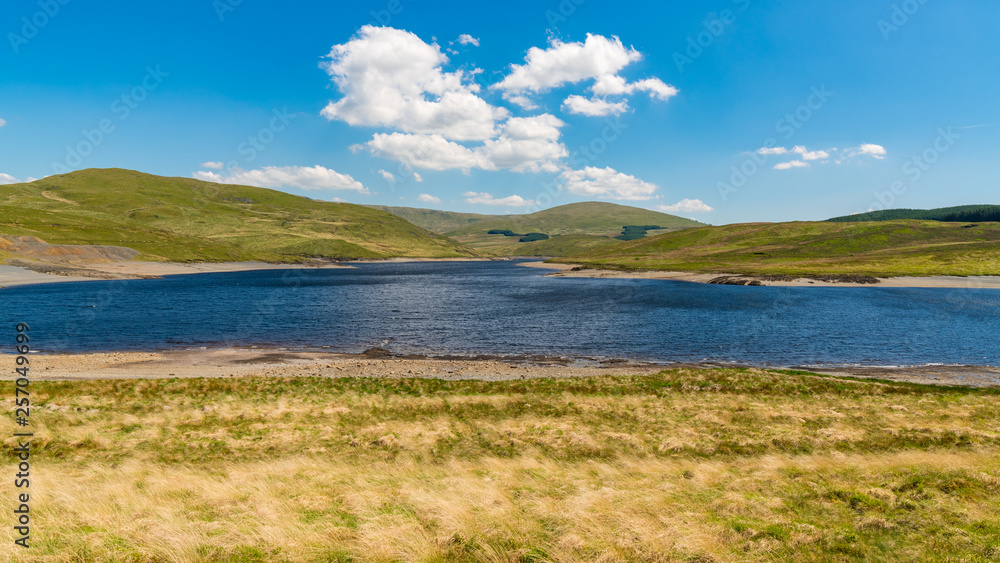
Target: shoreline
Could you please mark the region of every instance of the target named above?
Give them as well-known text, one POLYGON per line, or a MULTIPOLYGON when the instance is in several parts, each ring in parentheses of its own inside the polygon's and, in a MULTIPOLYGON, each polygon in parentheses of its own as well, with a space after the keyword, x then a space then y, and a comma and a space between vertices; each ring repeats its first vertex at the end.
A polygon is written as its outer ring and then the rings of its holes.
POLYGON ((210 263, 140 262, 74 263, 55 263, 41 262, 26 267, 23 261, 17 264, 0 264, 0 288, 50 283, 133 279, 154 279, 169 275, 176 275, 286 269, 328 269, 353 268, 350 264, 328 262, 306 263, 231 262, 210 263))
MULTIPOLYGON (((603 359, 548 356, 451 355, 395 354, 380 348, 372 348, 360 353, 320 352, 275 347, 271 348, 227 348, 185 349, 149 352, 32 353, 33 377, 38 380, 78 381, 89 380, 255 377, 357 377, 422 378, 454 380, 508 381, 522 379, 652 375, 664 370, 683 369, 743 368, 751 370, 785 370, 804 371, 825 376, 858 379, 872 379, 943 386, 1000 387, 1000 367, 956 365, 893 366, 810 366, 768 367, 739 364, 670 362, 664 363, 625 359, 603 359)), ((5 375, 1 380, 10 380, 11 376, 5 375)))
MULTIPOLYGON (((778 281, 770 280, 765 277, 726 273, 707 273, 647 270, 630 272, 592 268, 577 264, 556 264, 538 261, 518 263, 521 266, 557 270, 544 276, 549 277, 633 279, 661 280, 708 284, 720 278, 736 278, 742 281, 756 282, 752 285, 783 287, 857 287, 880 288, 944 288, 967 289, 1000 289, 1000 276, 928 276, 924 277, 908 276, 885 278, 875 278, 878 283, 833 282, 803 277, 788 281, 778 281)), ((745 283, 727 283, 723 285, 748 285, 745 283)))
POLYGON ((190 263, 133 261, 76 263, 72 262, 28 262, 21 259, 12 264, 0 264, 0 288, 49 283, 131 279, 154 279, 169 275, 178 275, 248 271, 296 269, 329 269, 354 268, 353 264, 384 263, 445 262, 496 261, 491 258, 413 258, 401 257, 381 260, 369 259, 335 261, 319 261, 300 263, 240 262, 202 262, 190 263))

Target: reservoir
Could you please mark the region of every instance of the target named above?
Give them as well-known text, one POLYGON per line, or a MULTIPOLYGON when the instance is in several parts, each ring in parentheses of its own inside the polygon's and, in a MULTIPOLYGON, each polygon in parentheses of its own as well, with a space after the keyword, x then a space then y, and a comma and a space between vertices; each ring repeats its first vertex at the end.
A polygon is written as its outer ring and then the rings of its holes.
POLYGON ((11 331, 16 322, 30 323, 33 349, 43 352, 151 351, 184 348, 250 346, 352 352, 378 346, 399 354, 524 356, 545 355, 596 359, 623 358, 664 362, 728 362, 767 366, 896 365, 953 364, 1000 366, 1000 291, 985 289, 942 289, 715 286, 673 281, 544 277, 546 270, 518 266, 516 262, 461 262, 365 263, 342 269, 274 270, 171 276, 162 279, 76 282, 16 287, 0 290, 0 318, 11 331))

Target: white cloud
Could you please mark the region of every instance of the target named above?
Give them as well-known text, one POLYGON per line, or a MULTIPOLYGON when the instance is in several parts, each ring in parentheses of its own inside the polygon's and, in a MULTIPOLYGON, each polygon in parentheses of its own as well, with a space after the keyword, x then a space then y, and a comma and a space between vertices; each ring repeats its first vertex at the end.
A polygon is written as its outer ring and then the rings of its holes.
POLYGON ((548 49, 534 47, 529 50, 522 65, 511 65, 511 72, 500 82, 490 88, 503 90, 504 98, 526 109, 533 109, 538 106, 528 96, 535 93, 545 92, 565 84, 572 84, 591 79, 595 81, 591 88, 593 95, 590 99, 577 95, 570 96, 564 102, 562 108, 569 113, 592 116, 603 116, 620 113, 627 110, 627 101, 623 98, 636 92, 647 92, 651 98, 664 101, 677 94, 678 90, 657 78, 647 78, 630 84, 618 74, 623 68, 641 59, 642 55, 632 47, 626 48, 618 37, 609 38, 598 35, 588 34, 585 42, 564 43, 556 39, 551 39, 548 49), (618 96, 618 100, 607 100, 607 96, 618 96))
POLYGON ((422 202, 431 203, 440 203, 442 199, 429 194, 423 193, 418 195, 417 199, 422 202))
POLYGON ((658 210, 668 213, 689 213, 710 212, 715 210, 700 200, 696 199, 682 199, 681 201, 673 205, 663 205, 657 206, 658 210))
POLYGON ((4 173, 0 173, 0 185, 19 183, 19 181, 14 177, 8 174, 4 173))
POLYGON ((477 38, 475 38, 468 34, 461 34, 458 39, 457 42, 463 45, 467 45, 471 44, 476 47, 480 47, 480 40, 477 38))
POLYGON ((539 108, 538 104, 530 98, 526 96, 520 95, 511 95, 505 97, 508 101, 515 104, 519 106, 525 110, 534 110, 539 108))
POLYGON ((487 140, 483 146, 475 150, 496 169, 506 168, 518 172, 557 172, 561 169, 557 162, 570 154, 564 145, 558 141, 561 134, 560 128, 566 124, 551 114, 543 114, 537 116, 521 118, 510 118, 503 124, 501 135, 495 140, 487 140))
POLYGON ((558 172, 560 168, 557 161, 568 156, 567 148, 558 141, 563 122, 549 113, 536 116, 509 119, 500 127, 500 135, 495 139, 486 140, 481 146, 471 148, 437 135, 410 135, 401 133, 377 134, 365 146, 374 155, 393 159, 417 168, 438 170, 457 169, 468 171, 475 168, 486 170, 509 169, 516 172, 558 172))
POLYGON ((364 146, 374 155, 399 161, 416 168, 437 170, 460 169, 466 171, 476 168, 495 170, 495 166, 480 154, 460 144, 448 140, 440 135, 415 135, 399 133, 377 134, 364 146))
POLYGON ((495 123, 510 114, 506 109, 492 106, 478 96, 479 86, 470 80, 479 70, 446 72, 441 67, 449 61, 436 44, 427 44, 413 33, 391 28, 366 25, 347 43, 334 46, 329 56, 330 61, 322 65, 343 95, 341 99, 326 106, 320 113, 329 120, 341 120, 353 126, 385 126, 409 133, 435 135, 454 140, 484 140, 495 137, 495 123))
POLYGON ((380 176, 389 182, 395 182, 395 176, 390 172, 380 168, 377 172, 380 176))
POLYGON ((224 163, 215 161, 211 161, 207 162, 201 163, 200 167, 215 170, 220 170, 225 167, 224 163))
POLYGON ((634 49, 624 47, 620 39, 615 36, 611 39, 598 35, 588 34, 585 42, 564 43, 557 39, 552 38, 548 49, 533 47, 527 52, 524 65, 511 65, 511 73, 492 87, 513 94, 520 94, 528 92, 542 92, 567 83, 575 83, 588 79, 615 75, 624 67, 642 58, 641 54, 634 49))
POLYGON ((801 153, 803 160, 810 161, 824 159, 828 158, 831 156, 827 151, 819 150, 817 151, 808 151, 801 153))
POLYGON ((227 175, 206 171, 200 171, 193 174, 193 178, 217 183, 246 185, 269 188, 295 187, 307 190, 353 190, 363 194, 369 194, 368 189, 361 183, 349 176, 321 166, 305 167, 290 166, 286 167, 276 167, 272 166, 253 170, 234 169, 227 175))
POLYGON ((413 171, 412 175, 413 179, 417 182, 423 182, 423 178, 422 177, 419 173, 413 171))
POLYGON ((566 188, 569 192, 579 195, 620 200, 647 200, 652 198, 654 193, 659 188, 654 184, 645 182, 633 176, 618 172, 609 167, 603 169, 594 167, 587 167, 582 170, 568 170, 562 173, 560 177, 565 183, 566 188))
POLYGON ((628 110, 628 105, 626 101, 612 102, 599 98, 588 99, 578 95, 570 95, 563 103, 561 108, 564 112, 588 116, 598 116, 617 115, 628 110))
POLYGON ((884 159, 887 154, 886 149, 882 146, 875 144, 863 144, 859 147, 852 150, 849 156, 856 156, 860 155, 871 156, 871 157, 879 160, 884 159))
POLYGON ((856 148, 843 149, 833 148, 822 150, 810 150, 804 146, 794 146, 791 150, 784 147, 760 148, 756 152, 761 155, 779 155, 794 154, 799 155, 801 159, 777 164, 773 168, 777 170, 788 170, 794 168, 800 168, 809 167, 811 162, 822 161, 821 164, 832 164, 840 165, 857 156, 870 156, 876 159, 883 159, 887 153, 883 146, 872 144, 864 144, 856 148))
POLYGON ((0 127, 2 127, 6 125, 8 123, 2 118, 0 118, 0 127))
POLYGON ((514 195, 499 199, 488 193, 467 192, 462 194, 466 198, 466 202, 471 204, 492 205, 516 207, 525 207, 538 204, 533 200, 526 200, 520 196, 514 195))
POLYGON ((793 161, 776 164, 773 168, 776 170, 788 170, 794 168, 802 168, 811 166, 809 163, 799 160, 795 160, 797 161, 793 161))
POLYGON ((502 134, 510 138, 520 140, 535 139, 558 140, 561 134, 560 128, 566 125, 563 121, 550 114, 542 114, 537 116, 518 118, 510 118, 503 124, 502 134))
POLYGON ((632 94, 637 91, 648 92, 651 98, 666 101, 680 92, 677 88, 666 84, 657 78, 648 78, 629 84, 621 76, 615 75, 599 77, 591 89, 596 94, 602 96, 632 94))

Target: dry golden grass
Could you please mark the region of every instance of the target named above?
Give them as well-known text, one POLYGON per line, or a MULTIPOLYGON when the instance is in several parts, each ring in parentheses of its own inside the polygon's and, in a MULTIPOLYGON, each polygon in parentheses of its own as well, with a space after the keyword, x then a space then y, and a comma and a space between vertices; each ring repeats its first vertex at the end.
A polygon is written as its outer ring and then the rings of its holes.
MULTIPOLYGON (((36 456, 33 460, 33 561, 751 561, 800 560, 988 561, 1000 559, 1000 407, 997 392, 843 380, 757 370, 675 370, 648 377, 503 382, 296 378, 36 383, 36 456)), ((11 562, 24 553, 5 541, 0 556, 11 562)), ((13 491, 9 484, 0 509, 11 515, 13 491)), ((5 418, 1 430, 9 436, 14 426, 5 418)), ((2 470, 13 473, 9 454, 2 470)))

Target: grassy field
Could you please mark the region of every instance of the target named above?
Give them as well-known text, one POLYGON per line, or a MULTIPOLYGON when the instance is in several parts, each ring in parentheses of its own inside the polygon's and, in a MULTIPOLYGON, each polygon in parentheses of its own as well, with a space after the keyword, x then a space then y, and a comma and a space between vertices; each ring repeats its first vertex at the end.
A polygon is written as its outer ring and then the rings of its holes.
POLYGON ((309 258, 463 257, 475 254, 451 240, 415 226, 394 215, 357 205, 316 201, 278 191, 252 187, 215 184, 186 178, 165 178, 121 169, 91 169, 50 177, 27 184, 0 185, 0 235, 32 235, 52 244, 93 244, 131 247, 143 254, 138 259, 168 261, 229 261, 252 260, 294 262, 309 258))
POLYGON ((710 272, 724 272, 752 275, 799 275, 850 274, 876 276, 985 275, 1000 275, 1000 223, 956 223, 905 220, 867 223, 837 222, 757 223, 695 228, 601 248, 555 261, 584 264, 599 268, 710 272))
MULTIPOLYGON (((1000 392, 833 379, 801 373, 734 369, 677 369, 646 377, 524 380, 497 382, 385 379, 282 378, 33 382, 35 436, 32 463, 33 562, 261 561, 833 561, 1000 561, 1000 392)), ((12 438, 6 438, 3 471, 12 476, 12 438)), ((20 552, 7 540, 0 553, 9 562, 20 552)), ((0 508, 10 518, 13 494, 4 494, 0 508)), ((7 437, 15 430, 10 416, 0 420, 7 437)))
POLYGON ((482 215, 400 207, 379 207, 424 228, 447 236, 481 253, 498 256, 565 256, 579 253, 614 242, 613 237, 618 236, 625 225, 657 225, 665 229, 649 233, 654 234, 702 225, 695 221, 650 210, 602 202, 584 202, 560 206, 525 215, 482 215), (519 243, 518 238, 486 234, 491 230, 507 230, 522 234, 537 232, 546 234, 553 238, 559 235, 568 237, 549 244, 519 243))

